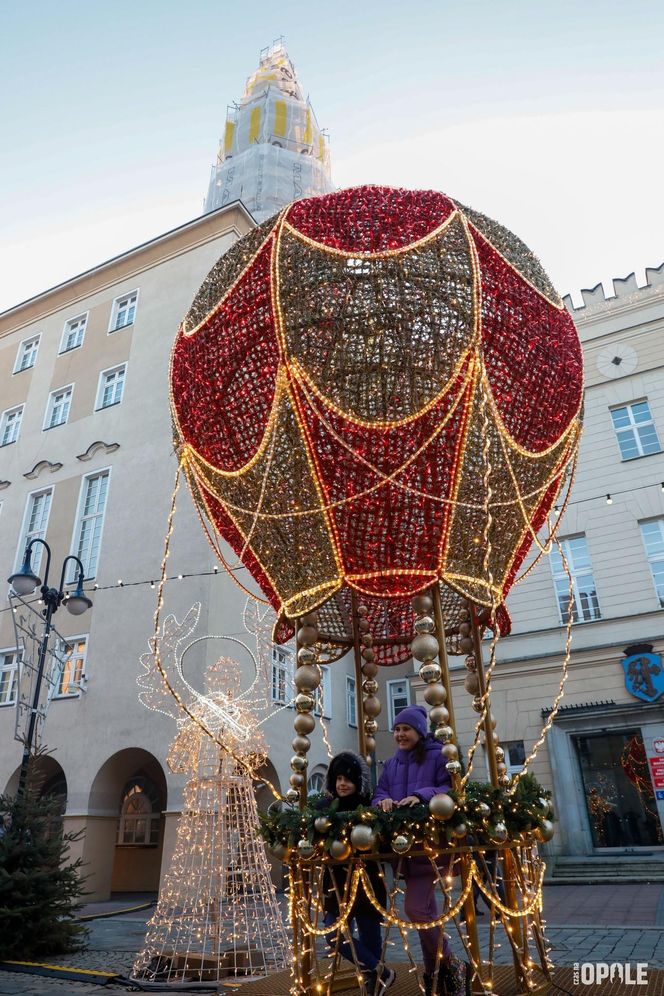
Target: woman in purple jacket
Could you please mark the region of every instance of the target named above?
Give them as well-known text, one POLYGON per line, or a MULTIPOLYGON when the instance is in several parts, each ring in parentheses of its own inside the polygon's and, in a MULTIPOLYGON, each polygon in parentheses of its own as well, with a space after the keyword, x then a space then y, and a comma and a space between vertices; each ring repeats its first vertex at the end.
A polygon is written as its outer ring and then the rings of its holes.
MULTIPOLYGON (((451 789, 451 780, 440 745, 428 732, 428 721, 426 710, 421 706, 409 706, 399 712, 393 727, 397 749, 391 758, 387 760, 375 791, 372 804, 389 813, 395 806, 412 806, 422 803, 428 804, 432 796, 451 789)), ((433 992, 462 993, 466 992, 466 966, 452 954, 448 939, 440 927, 418 929, 424 962, 424 977, 426 996, 433 992), (438 985, 434 987, 434 976, 442 932, 442 961, 439 973, 438 985)), ((402 871, 405 881, 405 913, 413 922, 434 921, 439 915, 435 892, 438 878, 427 857, 411 857, 402 862, 402 871)))

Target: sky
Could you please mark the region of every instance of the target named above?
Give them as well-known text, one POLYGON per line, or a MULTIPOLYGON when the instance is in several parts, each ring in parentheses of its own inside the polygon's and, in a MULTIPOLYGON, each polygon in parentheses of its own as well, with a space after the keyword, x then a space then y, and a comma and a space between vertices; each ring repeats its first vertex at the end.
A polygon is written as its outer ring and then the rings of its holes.
POLYGON ((537 253, 558 289, 577 298, 579 289, 634 272, 643 284, 644 269, 664 262, 664 201, 661 176, 664 159, 664 4, 654 2, 462 0, 361 0, 230 3, 225 0, 31 0, 25 3, 0 0, 0 28, 4 42, 0 70, 0 126, 4 144, 0 167, 0 311, 200 215, 228 104, 241 97, 245 80, 257 66, 259 51, 282 34, 305 92, 309 93, 319 122, 330 134, 333 181, 338 187, 369 183, 441 190, 508 225, 537 253))

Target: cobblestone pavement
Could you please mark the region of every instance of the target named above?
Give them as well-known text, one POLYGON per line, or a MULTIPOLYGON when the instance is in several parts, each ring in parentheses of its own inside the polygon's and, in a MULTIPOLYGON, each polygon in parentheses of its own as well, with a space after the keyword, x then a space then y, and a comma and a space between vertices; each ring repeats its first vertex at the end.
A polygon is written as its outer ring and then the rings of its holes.
MULTIPOLYGON (((585 886, 554 886, 545 888, 545 909, 548 921, 547 936, 552 948, 551 955, 554 964, 562 966, 585 962, 646 962, 652 968, 664 968, 664 886, 652 884, 585 886)), ((128 976, 136 952, 141 947, 150 910, 146 910, 89 922, 90 935, 88 949, 81 954, 44 959, 50 963, 106 971, 111 974, 128 976)), ((0 996, 79 996, 125 996, 129 988, 121 985, 104 986, 0 971, 0 996)), ((388 961, 398 966, 408 960, 399 941, 389 948, 388 961)), ((127 900, 119 902, 90 905, 85 911, 94 914, 128 906, 127 900)), ((510 951, 504 943, 495 953, 495 963, 508 963, 511 959, 510 951)), ((464 948, 455 932, 451 932, 453 949, 461 955, 464 948)), ((480 938, 485 947, 488 935, 488 928, 480 919, 480 938)), ((416 958, 420 955, 417 940, 413 935, 413 951, 416 958)), ((182 996, 182 990, 169 990, 173 996, 182 996)), ((392 940, 398 940, 398 935, 392 934, 392 940)))

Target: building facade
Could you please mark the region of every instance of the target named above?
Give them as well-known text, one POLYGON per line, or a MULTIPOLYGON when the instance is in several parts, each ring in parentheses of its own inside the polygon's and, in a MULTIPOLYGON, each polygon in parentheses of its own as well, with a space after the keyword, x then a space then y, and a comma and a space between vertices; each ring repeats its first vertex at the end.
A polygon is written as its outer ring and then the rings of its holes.
MULTIPOLYGON (((580 333, 585 359, 584 427, 576 476, 558 537, 576 583, 572 604, 569 600, 569 583, 557 548, 541 559, 507 597, 512 620, 512 635, 499 641, 491 702, 511 773, 520 770, 548 718, 560 688, 565 652, 568 612, 573 618, 571 652, 564 696, 547 737, 530 769, 552 793, 558 832, 546 848, 551 855, 588 856, 664 853, 664 355, 664 265, 647 271, 647 286, 638 288, 634 276, 614 281, 614 295, 606 298, 601 285, 583 293, 583 306, 574 309, 569 298, 564 299, 580 333)), ((465 669, 461 658, 450 659, 460 746, 468 748, 477 717, 464 686, 465 669)), ((408 667, 387 682, 388 717, 411 700, 420 700, 424 689, 408 667)), ((480 753, 476 777, 486 778, 486 766, 480 753)), ((490 641, 485 641, 485 661, 489 658, 490 641)), ((383 755, 388 746, 384 738, 380 745, 383 755)))

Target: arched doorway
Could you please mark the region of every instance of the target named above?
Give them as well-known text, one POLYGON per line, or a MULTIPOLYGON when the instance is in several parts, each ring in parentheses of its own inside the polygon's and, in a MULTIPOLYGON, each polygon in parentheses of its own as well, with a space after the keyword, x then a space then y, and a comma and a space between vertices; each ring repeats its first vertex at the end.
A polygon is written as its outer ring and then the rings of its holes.
MULTIPOLYGON (((264 813, 275 799, 269 788, 261 782, 257 782, 255 786, 255 794, 259 813, 264 813)), ((267 853, 270 864, 271 877, 275 887, 279 890, 283 889, 284 883, 284 864, 278 860, 268 851, 267 853)), ((272 783, 277 791, 281 793, 280 781, 276 770, 271 761, 267 760, 258 772, 259 775, 272 783)))
POLYGON ((167 798, 166 778, 162 766, 152 754, 142 748, 127 748, 111 756, 99 769, 90 789, 84 858, 89 864, 92 887, 96 897, 107 896, 112 892, 156 892, 158 888, 163 846, 163 827, 167 798))

